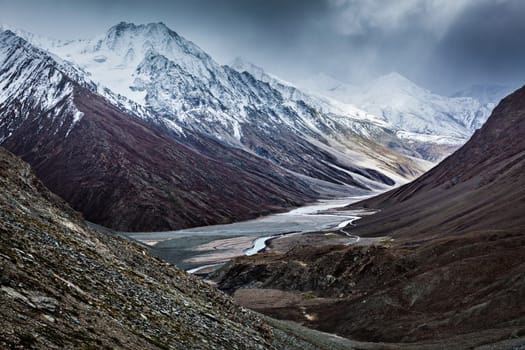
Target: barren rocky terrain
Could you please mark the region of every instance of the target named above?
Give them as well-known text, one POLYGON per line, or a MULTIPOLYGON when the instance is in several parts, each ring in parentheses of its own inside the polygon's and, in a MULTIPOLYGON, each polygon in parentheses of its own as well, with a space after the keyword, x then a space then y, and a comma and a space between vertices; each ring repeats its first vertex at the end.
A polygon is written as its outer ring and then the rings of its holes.
POLYGON ((336 333, 354 340, 395 343, 419 343, 436 342, 446 348, 463 349, 525 336, 524 305, 520 302, 525 295, 525 265, 521 258, 525 243, 522 233, 518 232, 487 232, 482 236, 478 235, 442 240, 412 248, 388 245, 380 245, 347 247, 341 245, 299 246, 285 253, 267 253, 259 256, 238 258, 219 281, 219 288, 231 293, 239 303, 277 318, 296 321, 323 331, 336 333))

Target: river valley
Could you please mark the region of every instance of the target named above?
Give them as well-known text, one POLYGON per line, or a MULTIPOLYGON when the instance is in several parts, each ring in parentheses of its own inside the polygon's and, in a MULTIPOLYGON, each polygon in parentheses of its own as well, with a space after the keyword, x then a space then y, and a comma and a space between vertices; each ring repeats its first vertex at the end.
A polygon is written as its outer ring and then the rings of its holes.
POLYGON ((193 273, 207 269, 214 269, 237 256, 255 254, 266 248, 268 242, 282 236, 300 235, 306 233, 340 229, 358 218, 354 213, 334 210, 364 199, 369 196, 359 196, 330 200, 326 200, 294 209, 288 212, 265 216, 257 219, 223 225, 216 225, 173 231, 152 232, 144 233, 123 233, 128 237, 148 245, 155 254, 165 260, 193 273))

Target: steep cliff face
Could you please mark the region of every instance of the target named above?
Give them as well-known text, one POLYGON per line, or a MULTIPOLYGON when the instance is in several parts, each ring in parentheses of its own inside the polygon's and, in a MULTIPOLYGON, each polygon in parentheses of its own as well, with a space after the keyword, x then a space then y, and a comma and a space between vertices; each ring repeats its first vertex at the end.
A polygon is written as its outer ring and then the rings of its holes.
POLYGON ((93 231, 86 227, 80 215, 49 191, 35 178, 27 164, 0 148, 0 302, 0 347, 7 349, 62 349, 66 348, 159 349, 314 349, 313 345, 267 325, 255 314, 236 305, 228 298, 205 283, 149 255, 145 249, 133 243, 93 231))

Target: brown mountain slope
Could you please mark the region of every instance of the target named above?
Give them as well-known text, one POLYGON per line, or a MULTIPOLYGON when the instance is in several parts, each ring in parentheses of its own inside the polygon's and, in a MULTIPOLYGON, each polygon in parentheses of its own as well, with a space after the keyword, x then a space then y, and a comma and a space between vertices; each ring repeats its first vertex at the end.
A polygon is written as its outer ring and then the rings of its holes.
POLYGON ((205 283, 151 256, 138 245, 96 232, 87 228, 79 214, 70 209, 61 199, 50 193, 32 173, 30 167, 0 147, 0 349, 307 349, 318 349, 319 347, 265 323, 259 316, 234 304, 231 300, 205 283))
POLYGON ((455 235, 482 230, 525 228, 525 88, 521 88, 503 100, 495 109, 486 124, 476 132, 468 143, 420 178, 395 190, 354 205, 354 207, 366 207, 382 210, 378 213, 360 220, 354 232, 359 235, 390 236, 406 240, 438 238, 444 235, 455 235))
MULTIPOLYGON (((210 159, 180 143, 159 129, 123 112, 108 104, 105 100, 78 86, 75 95, 75 104, 85 115, 66 137, 48 132, 34 133, 47 119, 37 114, 25 121, 2 145, 32 165, 40 179, 53 191, 69 202, 73 208, 82 212, 88 220, 119 230, 164 230, 226 222, 249 218, 280 208, 295 205, 313 197, 313 192, 304 184, 261 160, 256 161, 241 153, 232 155, 243 167, 235 167, 210 159)), ((223 147, 225 156, 232 152, 223 147)))

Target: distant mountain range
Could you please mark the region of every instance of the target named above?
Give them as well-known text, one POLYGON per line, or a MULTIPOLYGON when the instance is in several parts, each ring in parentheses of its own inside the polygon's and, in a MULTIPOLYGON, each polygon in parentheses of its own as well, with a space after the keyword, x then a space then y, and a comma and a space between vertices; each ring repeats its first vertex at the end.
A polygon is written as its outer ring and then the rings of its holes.
POLYGON ((378 78, 363 86, 350 85, 323 74, 318 74, 295 84, 284 81, 267 72, 262 68, 239 57, 232 62, 232 67, 240 71, 249 72, 260 80, 267 82, 273 87, 280 90, 289 91, 289 95, 306 100, 311 104, 336 113, 353 108, 358 113, 388 128, 404 141, 401 148, 391 142, 388 147, 406 153, 409 148, 419 157, 435 162, 440 160, 467 141, 475 130, 481 127, 499 100, 511 91, 511 88, 498 85, 491 86, 477 85, 456 93, 451 97, 443 96, 430 92, 397 73, 392 73, 378 78))
POLYGON ((380 77, 362 86, 356 86, 347 84, 325 75, 320 74, 299 83, 303 88, 321 95, 327 96, 343 102, 352 104, 380 118, 391 125, 392 129, 396 130, 398 136, 412 141, 415 140, 430 143, 461 145, 467 141, 475 130, 480 128, 486 120, 497 103, 506 95, 511 92, 513 88, 497 85, 476 85, 455 93, 450 97, 439 95, 421 87, 398 73, 392 73, 380 77))
POLYGON ((303 89, 238 58, 230 65, 219 65, 205 52, 161 23, 142 25, 121 22, 95 40, 56 41, 19 31, 0 31, 0 205, 0 290, 3 306, 0 311, 0 347, 23 348, 221 348, 332 349, 355 348, 416 349, 519 349, 525 343, 525 236, 525 86, 496 103, 505 87, 472 87, 449 97, 433 94, 394 72, 357 89, 326 77, 303 89), (61 197, 88 220, 121 231, 167 230, 247 219, 328 197, 371 194, 385 192, 349 207, 331 210, 327 215, 345 215, 345 222, 321 232, 287 235, 267 241, 266 253, 239 257, 216 272, 217 286, 247 306, 270 315, 303 324, 331 334, 316 332, 263 317, 239 307, 198 280, 148 255, 146 247, 89 228, 81 216, 54 194, 61 197), (359 220, 346 220, 348 216, 368 214, 359 220), (2 147, 21 157, 29 166, 2 147))

